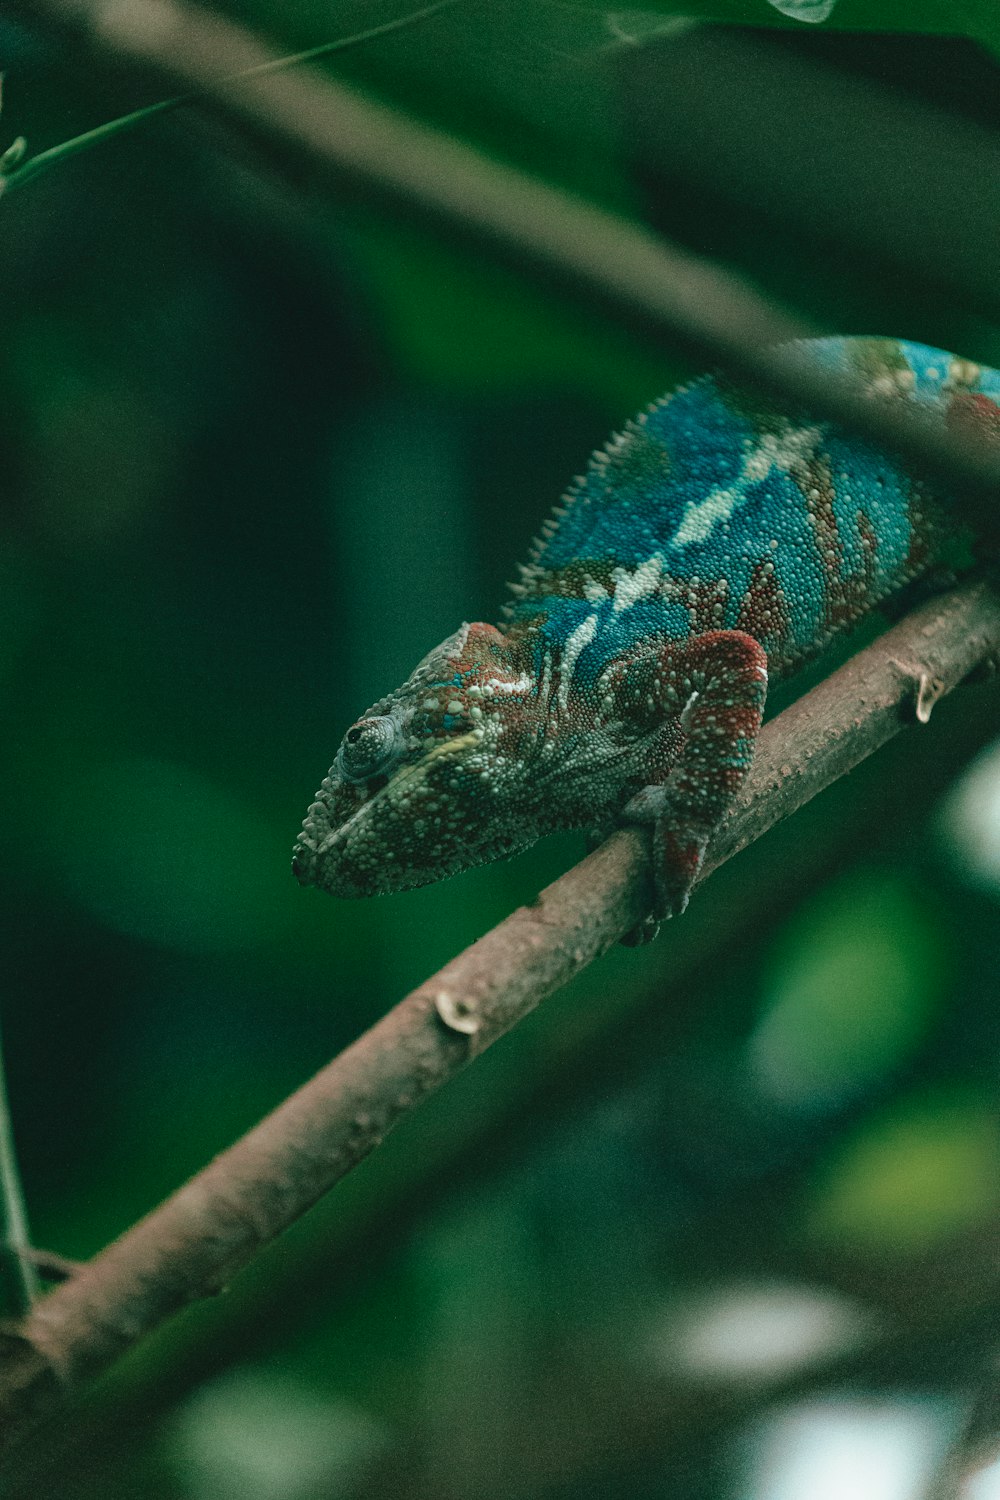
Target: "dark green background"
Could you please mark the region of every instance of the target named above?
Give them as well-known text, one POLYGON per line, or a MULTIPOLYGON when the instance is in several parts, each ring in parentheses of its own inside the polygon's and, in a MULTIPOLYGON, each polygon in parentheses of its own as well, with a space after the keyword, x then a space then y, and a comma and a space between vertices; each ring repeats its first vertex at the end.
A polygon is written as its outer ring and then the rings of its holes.
MULTIPOLYGON (((681 355, 621 329, 574 294, 389 206, 285 169, 204 109, 188 109, 53 169, 0 203, 2 510, 0 672, 6 709, 0 764, 5 800, 3 1023, 15 1125, 36 1241, 73 1257, 90 1256, 263 1114, 416 983, 579 855, 572 838, 421 892, 346 906, 294 885, 288 859, 298 824, 347 724, 463 619, 491 618, 540 518, 607 431, 691 370, 681 355)), ((913 1399, 936 1440, 952 1430, 997 1305, 994 1241, 1000 1216, 998 887, 976 865, 946 788, 998 724, 996 688, 965 688, 915 731, 718 876, 649 951, 613 953, 474 1066, 211 1306, 195 1308, 87 1395, 22 1465, 17 1496, 255 1497, 770 1497, 749 1475, 769 1417, 767 1382, 700 1370, 682 1335, 726 1299, 792 1286, 829 1299, 799 1318, 820 1339, 825 1306, 856 1368, 816 1390, 913 1399)), ((656 59, 693 36, 668 30, 637 47, 652 20, 585 6, 470 4, 334 59, 329 70, 531 172, 657 227, 837 331, 904 334, 1000 364, 997 312, 966 287, 909 269, 905 239, 864 254, 838 226, 792 223, 660 154, 640 124, 656 103, 656 59)), ((977 39, 854 34, 852 25, 898 25, 897 6, 841 3, 832 27, 783 26, 751 38, 772 57, 835 68, 992 130, 998 109, 993 7, 906 6, 907 24, 977 39)), ((34 152, 155 99, 156 89, 10 22, 0 23, 5 141, 23 132, 34 152)), ((389 6, 256 3, 220 6, 286 52, 391 17, 389 6)), ((697 11, 764 25, 775 18, 763 1, 697 11)), ((996 769, 967 814, 979 830, 997 816, 996 769)), ((878 153, 877 118, 857 123, 854 150, 878 153)), ((735 1344, 754 1347, 750 1313, 735 1344)))

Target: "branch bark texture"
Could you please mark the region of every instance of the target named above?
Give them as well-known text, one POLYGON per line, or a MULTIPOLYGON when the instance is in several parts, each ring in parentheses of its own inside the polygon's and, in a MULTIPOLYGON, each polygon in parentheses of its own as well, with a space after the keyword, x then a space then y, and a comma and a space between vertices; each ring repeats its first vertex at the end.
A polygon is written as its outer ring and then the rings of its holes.
MULTIPOLYGON (((215 1292, 375 1147, 399 1120, 638 922, 651 900, 645 848, 641 835, 630 829, 619 833, 429 979, 237 1143, 34 1308, 0 1364, 0 1433, 9 1442, 27 1417, 48 1404, 60 1386, 92 1378, 186 1303, 215 1292)), ((764 728, 755 766, 741 802, 710 850, 707 874, 867 756, 976 668, 1000 656, 1000 601, 984 581, 971 581, 923 606, 764 728)))

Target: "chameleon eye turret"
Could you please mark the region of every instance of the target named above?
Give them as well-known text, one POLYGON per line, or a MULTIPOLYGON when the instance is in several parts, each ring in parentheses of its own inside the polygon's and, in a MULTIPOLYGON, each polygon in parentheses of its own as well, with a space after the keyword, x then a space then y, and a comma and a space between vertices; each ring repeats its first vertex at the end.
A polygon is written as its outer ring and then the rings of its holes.
MULTIPOLYGON (((650 828, 656 919, 683 912, 713 833, 737 794, 753 758, 768 685, 819 654, 829 640, 915 580, 959 566, 966 538, 949 507, 947 490, 842 428, 711 376, 655 401, 590 460, 543 531, 516 583, 502 625, 465 624, 421 661, 404 685, 371 708, 349 731, 307 817, 294 857, 297 877, 342 897, 400 891, 515 852, 555 828, 607 832, 625 821, 650 828)), ((906 402, 940 427, 972 428, 987 441, 1000 441, 1000 372, 917 344, 880 337, 813 340, 809 352, 833 373, 854 375, 873 402, 906 402)))
POLYGON ((388 715, 363 718, 348 730, 337 754, 336 765, 342 775, 349 781, 365 781, 385 770, 390 763, 395 760, 402 746, 402 739, 397 721, 388 715))

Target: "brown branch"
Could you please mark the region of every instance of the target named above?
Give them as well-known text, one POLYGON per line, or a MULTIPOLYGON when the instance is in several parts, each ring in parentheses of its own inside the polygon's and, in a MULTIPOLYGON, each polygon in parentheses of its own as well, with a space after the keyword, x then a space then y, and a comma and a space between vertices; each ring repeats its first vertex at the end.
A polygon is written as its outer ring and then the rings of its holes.
POLYGON ((69 1258, 58 1252, 37 1247, 30 1247, 25 1253, 25 1257, 41 1277, 50 1282, 62 1282, 77 1274, 83 1268, 84 1262, 69 1258))
POLYGON ((75 40, 154 72, 171 86, 192 92, 295 160, 332 176, 340 187, 351 182, 414 207, 533 267, 557 273, 599 303, 652 332, 666 333, 705 360, 717 360, 787 400, 839 421, 961 487, 960 500, 984 528, 996 529, 1000 458, 996 447, 969 441, 930 424, 904 403, 872 402, 861 382, 832 376, 802 349, 766 348, 817 331, 773 305, 734 276, 629 222, 403 115, 312 69, 258 75, 279 60, 253 34, 182 0, 12 0, 15 12, 65 31, 75 40))
MULTIPOLYGON (((29 1342, 12 1344, 0 1409, 12 1419, 51 1395, 54 1374, 76 1381, 98 1371, 182 1304, 218 1286, 363 1156, 399 1118, 629 927, 645 904, 644 863, 638 836, 623 833, 445 969, 178 1194, 40 1304, 25 1332, 29 1342)), ((200 89, 231 116, 344 181, 352 179, 417 206, 535 265, 553 269, 629 315, 671 333, 790 397, 844 421, 993 500, 998 476, 996 457, 929 430, 904 409, 870 406, 849 382, 838 385, 798 353, 761 354, 758 345, 804 331, 734 279, 632 226, 311 74, 250 85, 221 84, 214 75, 268 62, 268 55, 244 33, 184 6, 92 5, 86 0, 25 0, 20 10, 63 20, 134 61, 149 62, 174 82, 200 89)), ((834 678, 766 732, 750 799, 712 855, 718 863, 897 731, 907 698, 923 709, 974 663, 997 650, 997 606, 974 586, 921 613, 921 634, 893 633, 895 659, 875 648, 834 678), (821 697, 839 682, 841 697, 821 697)))
MULTIPOLYGON (((844 868, 876 852, 890 862, 921 826, 961 767, 996 735, 999 681, 980 691, 962 693, 919 735, 900 736, 735 862, 723 868, 681 922, 672 924, 639 970, 622 951, 630 982, 609 985, 598 968, 585 984, 555 994, 497 1054, 449 1085, 395 1142, 396 1151, 370 1157, 347 1203, 331 1193, 252 1277, 238 1277, 225 1295, 192 1319, 176 1319, 157 1339, 154 1359, 124 1358, 99 1384, 79 1390, 71 1408, 60 1408, 58 1435, 49 1427, 44 1444, 22 1444, 3 1472, 12 1500, 63 1492, 83 1453, 104 1472, 117 1467, 127 1434, 150 1425, 188 1389, 249 1358, 259 1358, 364 1296, 414 1229, 444 1201, 460 1198, 472 1180, 480 1190, 534 1150, 574 1103, 612 1097, 650 1057, 669 1057, 690 1016, 700 1014, 727 977, 751 969, 782 919, 844 868), (664 1006, 664 977, 676 1002, 664 1006)), ((681 1437, 698 1450, 699 1432, 710 1415, 683 1384, 676 1392, 657 1392, 658 1438, 673 1451, 681 1437), (680 1407, 678 1436, 664 1426, 664 1402, 680 1407)), ((962 1261, 962 1288, 981 1302, 995 1285, 994 1226, 986 1227, 981 1257, 962 1261)), ((942 1325, 951 1304, 943 1291, 956 1286, 951 1248, 918 1299, 942 1325)), ((837 1288, 879 1302, 868 1281, 859 1287, 844 1276, 837 1288)), ((642 1404, 641 1386, 621 1389, 621 1402, 630 1410, 642 1404)), ((802 1274, 801 1257, 790 1256, 778 1266, 793 1278, 802 1274)), ((806 1262, 807 1273, 823 1280, 829 1268, 806 1262)), ((736 1219, 719 1232, 738 1243, 736 1219)), ((632 1441, 621 1423, 622 1442, 632 1441)))
MULTIPOLYGON (((640 920, 650 896, 644 843, 636 832, 624 830, 438 972, 238 1142, 33 1309, 0 1370, 0 1421, 6 1441, 29 1414, 50 1402, 59 1381, 74 1384, 96 1375, 183 1305, 217 1290, 375 1147, 397 1122, 640 920)), ((767 726, 746 792, 709 853, 710 871, 867 756, 980 664, 1000 655, 1000 602, 984 582, 971 581, 917 611, 767 726)))

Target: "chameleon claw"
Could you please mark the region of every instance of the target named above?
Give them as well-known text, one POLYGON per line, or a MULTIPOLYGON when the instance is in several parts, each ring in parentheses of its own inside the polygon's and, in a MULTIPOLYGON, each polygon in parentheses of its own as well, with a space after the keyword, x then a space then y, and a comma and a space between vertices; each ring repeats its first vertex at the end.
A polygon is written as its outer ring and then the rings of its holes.
POLYGON ((639 924, 624 934, 620 940, 621 945, 628 947, 637 947, 647 945, 656 939, 659 933, 661 924, 654 916, 648 916, 639 924))

